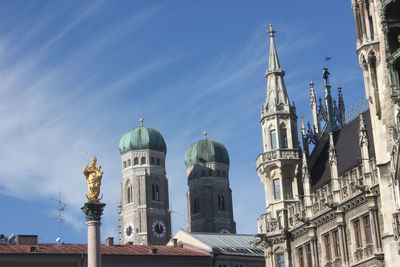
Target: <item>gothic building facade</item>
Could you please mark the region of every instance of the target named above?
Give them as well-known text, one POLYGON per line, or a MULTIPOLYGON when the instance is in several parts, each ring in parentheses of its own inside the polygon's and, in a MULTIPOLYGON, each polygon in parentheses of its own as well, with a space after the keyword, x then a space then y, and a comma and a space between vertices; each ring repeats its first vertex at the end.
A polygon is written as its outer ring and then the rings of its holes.
POLYGON ((270 42, 269 63, 267 73, 267 94, 261 113, 261 123, 263 142, 263 152, 257 158, 257 172, 265 187, 266 211, 258 220, 258 238, 256 242, 264 247, 266 266, 396 266, 400 265, 399 154, 399 105, 400 85, 399 81, 400 59, 400 2, 389 0, 352 0, 356 30, 356 49, 364 78, 366 98, 369 104, 369 110, 360 113, 355 119, 346 121, 344 104, 341 88, 337 89, 337 103, 332 96, 328 68, 323 70, 324 89, 325 95, 317 100, 313 82, 310 83, 310 102, 313 124, 301 122, 302 148, 298 145, 296 108, 290 104, 283 77, 285 73, 281 68, 275 47, 274 38, 275 31, 271 27, 269 31, 270 42))

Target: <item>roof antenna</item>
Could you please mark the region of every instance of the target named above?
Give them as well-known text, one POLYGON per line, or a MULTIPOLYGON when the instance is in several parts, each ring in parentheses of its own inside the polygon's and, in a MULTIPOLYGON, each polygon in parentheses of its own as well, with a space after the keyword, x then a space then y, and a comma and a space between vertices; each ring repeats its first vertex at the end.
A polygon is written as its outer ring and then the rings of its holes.
POLYGON ((61 223, 65 221, 65 219, 63 213, 66 206, 66 203, 62 202, 61 199, 61 192, 59 192, 59 196, 58 200, 53 198, 52 199, 52 200, 57 202, 58 204, 58 214, 56 218, 57 218, 58 224, 58 237, 56 238, 56 242, 61 243, 61 223))

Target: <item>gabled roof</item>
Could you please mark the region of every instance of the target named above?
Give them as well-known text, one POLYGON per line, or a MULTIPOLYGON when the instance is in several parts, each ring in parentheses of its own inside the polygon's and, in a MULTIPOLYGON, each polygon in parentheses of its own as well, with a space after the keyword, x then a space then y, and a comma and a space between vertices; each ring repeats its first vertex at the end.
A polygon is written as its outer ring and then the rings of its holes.
POLYGON ((263 257, 264 253, 263 248, 259 246, 255 247, 250 243, 255 240, 254 235, 246 234, 233 234, 211 233, 191 233, 184 230, 180 229, 174 238, 178 240, 178 243, 184 244, 184 247, 191 246, 212 252, 215 254, 236 255, 241 256, 250 256, 263 257))
MULTIPOLYGON (((333 135, 337 158, 338 174, 340 177, 347 171, 360 164, 361 162, 361 153, 359 143, 359 135, 360 119, 358 117, 333 134, 333 135)), ((311 190, 314 191, 320 188, 329 182, 331 177, 329 161, 329 139, 325 138, 325 143, 318 145, 323 146, 321 150, 314 149, 310 157, 314 159, 312 166, 310 166, 310 171, 312 187, 311 190)), ((372 128, 371 124, 370 111, 368 110, 363 113, 367 131, 369 147, 368 148, 370 157, 374 157, 375 153, 374 148, 372 128)))

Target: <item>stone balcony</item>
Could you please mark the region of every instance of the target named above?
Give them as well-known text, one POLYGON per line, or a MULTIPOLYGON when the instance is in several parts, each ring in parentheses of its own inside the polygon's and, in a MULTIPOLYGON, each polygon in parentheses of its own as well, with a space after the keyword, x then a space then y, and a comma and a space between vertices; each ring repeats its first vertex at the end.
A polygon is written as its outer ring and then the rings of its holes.
POLYGON ((276 161, 281 160, 289 160, 298 161, 300 158, 299 149, 276 149, 278 150, 274 150, 267 152, 262 153, 257 157, 256 161, 257 167, 258 168, 262 165, 267 165, 272 164, 276 161))

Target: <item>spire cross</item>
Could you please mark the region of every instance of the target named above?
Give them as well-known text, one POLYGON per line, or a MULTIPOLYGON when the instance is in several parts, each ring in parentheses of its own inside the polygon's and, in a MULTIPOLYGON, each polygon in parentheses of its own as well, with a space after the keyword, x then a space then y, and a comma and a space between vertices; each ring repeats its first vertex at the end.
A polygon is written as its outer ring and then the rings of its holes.
POLYGON ((274 36, 276 32, 273 28, 271 23, 270 25, 269 30, 265 31, 269 34, 269 37, 274 37, 274 36))
POLYGON ((140 118, 141 127, 143 127, 143 125, 144 119, 142 118, 140 118))

